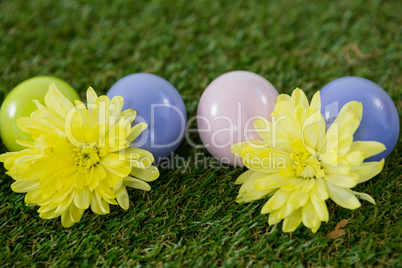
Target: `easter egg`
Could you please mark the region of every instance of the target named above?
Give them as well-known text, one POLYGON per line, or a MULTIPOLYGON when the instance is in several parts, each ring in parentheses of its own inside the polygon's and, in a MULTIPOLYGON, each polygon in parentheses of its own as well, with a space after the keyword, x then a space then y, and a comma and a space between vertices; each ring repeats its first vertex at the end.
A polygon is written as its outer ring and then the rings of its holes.
POLYGON ((261 139, 254 129, 254 121, 256 118, 263 117, 271 121, 271 114, 274 108, 278 93, 271 83, 264 78, 254 73, 246 71, 233 71, 220 76, 210 83, 203 93, 200 100, 197 112, 197 126, 202 141, 207 150, 215 157, 219 159, 223 162, 235 166, 242 166, 241 160, 232 153, 230 149, 232 145, 248 140, 261 139))
POLYGON ((396 107, 389 95, 377 84, 364 78, 351 76, 336 79, 325 85, 320 91, 322 111, 328 127, 334 121, 342 107, 348 102, 353 101, 358 101, 362 103, 363 109, 363 116, 360 124, 353 137, 355 141, 377 141, 382 143, 387 147, 385 151, 369 158, 365 161, 378 161, 389 156, 393 150, 397 142, 399 134, 400 126, 398 114, 396 107))
POLYGON ((133 123, 145 122, 149 126, 132 144, 132 146, 144 149, 150 151, 157 162, 161 157, 165 157, 175 151, 180 144, 184 136, 187 117, 185 105, 180 95, 173 85, 163 78, 153 74, 145 73, 135 73, 122 78, 111 87, 107 94, 108 97, 122 96, 124 100, 123 110, 128 109, 134 109, 137 113, 137 118, 133 123))
POLYGON ((6 97, 1 107, 0 114, 0 132, 3 143, 9 151, 18 151, 26 148, 16 143, 15 139, 32 140, 29 134, 22 131, 16 126, 17 119, 21 117, 29 117, 31 113, 38 108, 32 100, 37 100, 44 104, 44 98, 49 89, 50 83, 55 83, 56 86, 65 97, 72 101, 80 99, 79 97, 74 89, 69 84, 58 78, 49 76, 38 76, 24 81, 15 87, 6 97))

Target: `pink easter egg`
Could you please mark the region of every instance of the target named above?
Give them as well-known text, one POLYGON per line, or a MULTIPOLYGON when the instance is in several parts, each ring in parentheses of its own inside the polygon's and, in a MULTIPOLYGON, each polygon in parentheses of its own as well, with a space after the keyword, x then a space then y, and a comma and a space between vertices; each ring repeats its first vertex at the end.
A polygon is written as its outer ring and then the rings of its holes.
POLYGON ((271 83, 261 76, 251 72, 245 71, 231 71, 220 76, 210 83, 203 93, 200 100, 197 112, 197 127, 202 141, 207 150, 215 157, 219 159, 223 162, 235 166, 243 166, 241 160, 232 153, 230 149, 232 145, 248 140, 261 139, 254 129, 254 120, 259 117, 264 117, 271 121, 271 114, 274 108, 278 93, 271 83))

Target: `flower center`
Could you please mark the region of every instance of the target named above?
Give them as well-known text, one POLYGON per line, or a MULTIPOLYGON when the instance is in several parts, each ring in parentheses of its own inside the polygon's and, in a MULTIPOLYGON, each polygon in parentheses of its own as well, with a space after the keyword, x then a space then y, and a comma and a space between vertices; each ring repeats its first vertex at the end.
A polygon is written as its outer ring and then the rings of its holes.
POLYGON ((296 174, 296 176, 301 177, 305 179, 310 178, 320 178, 325 176, 323 168, 322 170, 321 162, 314 156, 307 152, 306 152, 299 154, 295 153, 291 154, 291 157, 294 161, 293 168, 296 174))
POLYGON ((95 165, 99 162, 100 158, 99 153, 99 149, 98 147, 86 148, 78 148, 78 147, 73 149, 76 153, 74 160, 76 165, 84 168, 88 169, 95 165))

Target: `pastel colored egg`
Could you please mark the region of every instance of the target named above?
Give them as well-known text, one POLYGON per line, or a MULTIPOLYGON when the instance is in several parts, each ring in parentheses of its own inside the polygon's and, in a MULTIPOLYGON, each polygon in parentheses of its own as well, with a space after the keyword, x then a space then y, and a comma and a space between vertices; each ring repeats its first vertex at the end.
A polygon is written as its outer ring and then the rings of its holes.
POLYGON ((225 163, 235 166, 242 166, 241 160, 232 153, 230 149, 232 145, 248 140, 261 139, 254 129, 254 120, 259 117, 263 117, 271 120, 271 114, 274 108, 278 93, 271 83, 264 78, 254 73, 246 71, 233 71, 220 76, 210 83, 203 93, 200 100, 197 113, 197 123, 199 134, 204 145, 211 154, 225 163))
POLYGON ((165 157, 175 151, 180 144, 184 136, 187 117, 185 105, 180 95, 173 85, 166 80, 156 75, 147 73, 136 73, 124 77, 115 83, 110 89, 107 94, 108 97, 122 96, 124 99, 124 104, 123 109, 134 109, 137 113, 137 117, 134 123, 143 122, 148 123, 148 128, 133 142, 132 146, 145 149, 152 153, 157 162, 161 157, 165 157))
POLYGON ((32 140, 29 134, 21 131, 16 124, 17 119, 21 117, 29 117, 31 113, 37 109, 37 107, 32 100, 37 100, 44 104, 44 98, 49 89, 50 83, 55 83, 56 87, 60 90, 65 97, 72 101, 80 99, 79 97, 74 89, 69 84, 58 78, 49 76, 38 76, 24 81, 15 87, 6 97, 1 107, 0 114, 0 132, 3 143, 9 151, 18 151, 26 148, 16 143, 15 139, 32 140))
POLYGON ((364 78, 351 76, 336 79, 325 85, 320 91, 322 106, 322 111, 328 127, 333 122, 341 109, 347 102, 354 101, 358 101, 362 103, 363 107, 363 116, 360 125, 354 135, 354 140, 369 141, 377 141, 383 143, 387 149, 383 152, 367 159, 366 161, 378 161, 389 156, 393 150, 397 142, 400 129, 399 117, 395 105, 390 97, 380 86, 373 82, 364 78))

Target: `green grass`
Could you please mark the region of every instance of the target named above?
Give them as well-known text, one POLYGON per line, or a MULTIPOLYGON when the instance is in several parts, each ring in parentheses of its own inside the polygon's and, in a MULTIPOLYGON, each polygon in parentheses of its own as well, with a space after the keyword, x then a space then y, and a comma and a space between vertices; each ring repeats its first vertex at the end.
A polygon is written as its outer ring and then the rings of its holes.
MULTIPOLYGON (((201 93, 213 79, 226 72, 240 69, 255 72, 265 77, 281 92, 289 93, 298 85, 310 96, 328 82, 342 76, 353 75, 365 77, 379 84, 390 94, 402 115, 402 78, 401 74, 402 48, 401 5, 394 1, 319 1, 315 4, 304 1, 137 1, 129 5, 123 0, 105 1, 6 1, 0 1, 0 90, 7 92, 24 80, 36 75, 53 75, 65 80, 78 90, 82 99, 87 86, 93 86, 98 93, 105 93, 120 77, 137 72, 152 72, 169 80, 180 92, 186 104, 189 117, 194 116, 201 93)), ((373 266, 402 266, 401 245, 401 153, 401 139, 379 176, 355 188, 374 196, 377 206, 364 201, 361 208, 354 211, 343 209, 328 201, 330 220, 315 234, 301 226, 292 235, 281 232, 281 224, 269 227, 266 215, 259 214, 263 201, 238 205, 234 201, 239 188, 233 182, 244 170, 231 168, 224 170, 196 168, 192 161, 190 169, 162 169, 160 178, 151 184, 152 192, 130 191, 131 208, 126 212, 114 205, 109 215, 101 216, 86 211, 81 222, 68 229, 62 227, 59 220, 41 220, 35 208, 24 206, 24 196, 10 191, 12 179, 2 173, 0 180, 0 263, 6 267, 31 265, 36 266, 133 265, 174 267, 179 266, 373 266), (329 239, 328 235, 343 218, 350 221, 345 227, 346 235, 337 239, 329 239)), ((188 158, 197 153, 208 153, 183 143, 176 154, 188 158)), ((200 142, 198 135, 193 133, 192 139, 200 142)))

